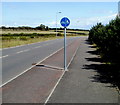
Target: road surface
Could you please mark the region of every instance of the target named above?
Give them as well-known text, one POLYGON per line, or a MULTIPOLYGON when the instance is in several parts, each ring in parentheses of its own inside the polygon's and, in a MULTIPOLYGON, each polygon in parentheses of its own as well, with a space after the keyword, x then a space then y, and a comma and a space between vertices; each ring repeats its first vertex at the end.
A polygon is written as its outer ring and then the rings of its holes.
MULTIPOLYGON (((9 80, 13 79, 13 78, 31 67, 33 63, 36 63, 40 61, 54 52, 63 47, 63 39, 55 39, 57 40, 53 40, 42 42, 36 43, 22 46, 10 48, 4 49, 2 51, 2 57, 0 57, 1 60, 2 58, 2 84, 4 84, 8 82, 9 80)), ((67 38, 67 44, 71 43, 78 37, 73 37, 75 38, 67 38)))
MULTIPOLYGON (((52 54, 41 62, 37 63, 36 66, 33 67, 26 72, 16 78, 2 87, 2 102, 5 103, 45 103, 47 99, 58 82, 62 77, 62 76, 65 72, 64 68, 63 70, 64 63, 63 62, 64 54, 64 50, 63 48, 52 54), (44 65, 43 64, 48 66, 41 66, 39 65, 44 65)), ((68 52, 67 57, 67 64, 68 66, 74 56, 80 43, 81 38, 77 38, 76 40, 70 42, 70 43, 67 47, 66 51, 68 52)))

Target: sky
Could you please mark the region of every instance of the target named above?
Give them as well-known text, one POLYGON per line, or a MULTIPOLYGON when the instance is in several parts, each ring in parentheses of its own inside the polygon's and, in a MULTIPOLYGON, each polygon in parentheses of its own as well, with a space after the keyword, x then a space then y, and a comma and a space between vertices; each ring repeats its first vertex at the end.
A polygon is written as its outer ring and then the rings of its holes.
POLYGON ((60 24, 60 20, 64 17, 68 17, 70 20, 70 24, 68 28, 81 29, 90 29, 94 24, 95 26, 98 22, 102 22, 104 24, 108 24, 110 20, 114 19, 116 16, 118 12, 118 2, 2 2, 2 26, 8 26, 6 27, 13 26, 25 26, 36 27, 40 25, 41 24, 43 24, 49 27, 56 27, 56 16, 57 18, 57 27, 62 27, 60 24), (59 13, 60 12, 62 13, 59 13))

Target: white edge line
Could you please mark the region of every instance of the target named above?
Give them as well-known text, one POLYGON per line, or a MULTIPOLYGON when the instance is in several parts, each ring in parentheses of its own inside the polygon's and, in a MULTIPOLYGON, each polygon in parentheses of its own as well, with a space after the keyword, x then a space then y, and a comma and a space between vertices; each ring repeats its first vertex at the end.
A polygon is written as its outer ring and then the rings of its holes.
POLYGON ((63 47, 59 49, 48 56, 46 57, 35 65, 32 66, 21 73, 8 81, 1 85, 0 86, 1 87, 3 87, 5 85, 18 77, 28 71, 32 68, 34 67, 48 58, 58 52, 63 49, 63 47))
POLYGON ((66 71, 64 70, 61 76, 52 90, 45 102, 44 105, 46 105, 52 95, 56 88, 62 78, 66 71))
POLYGON ((23 50, 15 53, 20 53, 30 51, 30 49, 25 49, 27 50, 23 50))
POLYGON ((6 55, 1 57, 0 58, 4 58, 9 56, 10 55, 6 55))
POLYGON ((69 63, 67 66, 67 69, 69 67, 75 56, 77 52, 80 45, 80 43, 76 50, 74 54, 69 63))

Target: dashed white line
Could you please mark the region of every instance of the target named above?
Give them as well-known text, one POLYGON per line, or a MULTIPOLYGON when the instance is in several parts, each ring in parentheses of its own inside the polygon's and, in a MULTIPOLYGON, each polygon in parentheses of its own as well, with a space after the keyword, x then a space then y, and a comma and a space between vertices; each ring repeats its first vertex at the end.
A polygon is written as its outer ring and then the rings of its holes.
POLYGON ((15 53, 19 54, 20 53, 29 51, 31 49, 28 49, 21 51, 15 53))
POLYGON ((0 58, 4 58, 9 56, 10 55, 6 55, 1 57, 0 58))
MULTIPOLYGON (((18 54, 24 52, 26 52, 36 48, 39 48, 44 46, 46 46, 50 44, 46 44, 42 46, 38 46, 31 49, 26 49, 26 50, 24 50, 17 52, 15 54, 18 54)), ((0 57, 0 59, 9 56, 10 55, 2 56, 2 57, 0 57)), ((51 43, 50 43, 51 44, 51 43)))
POLYGON ((45 46, 52 44, 51 42, 50 44, 46 44, 42 46, 38 46, 31 49, 27 49, 22 51, 16 52, 18 54, 24 52, 26 52, 33 49, 38 48, 45 46))
POLYGON ((20 51, 15 53, 19 54, 17 53, 22 53, 24 51, 20 51))

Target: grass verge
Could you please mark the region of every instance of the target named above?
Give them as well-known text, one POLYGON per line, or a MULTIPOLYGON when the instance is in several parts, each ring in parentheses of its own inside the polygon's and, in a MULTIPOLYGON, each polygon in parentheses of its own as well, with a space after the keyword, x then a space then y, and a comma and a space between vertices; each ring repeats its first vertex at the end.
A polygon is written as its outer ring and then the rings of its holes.
POLYGON ((13 39, 9 40, 2 40, 2 46, 0 46, 0 48, 6 48, 16 46, 28 44, 34 43, 41 42, 49 40, 55 40, 53 39, 64 38, 62 37, 40 37, 38 38, 31 38, 33 39, 30 38, 26 40, 13 39))
MULTIPOLYGON (((0 48, 5 48, 17 46, 22 45, 34 43, 40 42, 44 41, 57 39, 59 38, 63 38, 64 36, 63 32, 58 32, 57 35, 58 35, 56 38, 56 32, 46 31, 33 31, 35 32, 31 31, 9 31, 9 33, 6 32, 8 31, 3 31, 0 35, 0 39, 2 43, 1 44, 0 48)), ((81 36, 81 34, 71 33, 67 33, 67 37, 70 37, 81 36)), ((83 33, 82 35, 84 35, 83 33)), ((86 33, 85 35, 87 35, 86 33)))

